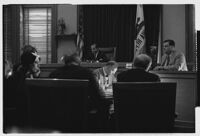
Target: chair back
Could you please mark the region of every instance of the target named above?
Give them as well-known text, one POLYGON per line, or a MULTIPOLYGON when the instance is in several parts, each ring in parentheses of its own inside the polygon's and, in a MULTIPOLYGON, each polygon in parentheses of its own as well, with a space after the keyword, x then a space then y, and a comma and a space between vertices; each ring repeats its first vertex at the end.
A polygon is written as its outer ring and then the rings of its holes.
POLYGON ((116 130, 119 132, 169 132, 173 129, 175 113, 175 109, 176 87, 176 83, 144 82, 118 82, 113 84, 114 102, 115 115, 116 123, 116 130))
POLYGON ((116 47, 110 47, 106 48, 99 48, 100 51, 104 53, 109 60, 115 60, 116 58, 116 47))
POLYGON ((26 79, 26 84, 28 88, 28 97, 29 121, 31 126, 35 128, 41 128, 58 130, 62 132, 84 132, 86 128, 87 116, 87 102, 88 94, 87 96, 88 86, 88 80, 64 79, 46 79, 26 79))

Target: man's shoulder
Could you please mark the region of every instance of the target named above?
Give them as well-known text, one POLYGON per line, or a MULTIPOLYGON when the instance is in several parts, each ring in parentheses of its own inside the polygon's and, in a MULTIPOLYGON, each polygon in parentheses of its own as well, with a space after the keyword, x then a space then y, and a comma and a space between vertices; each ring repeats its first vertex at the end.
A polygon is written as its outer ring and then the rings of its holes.
POLYGON ((84 77, 88 78, 95 77, 95 75, 94 71, 86 67, 79 66, 81 67, 77 68, 77 74, 82 75, 84 77))
POLYGON ((184 56, 184 53, 180 51, 175 50, 173 54, 175 55, 173 56, 184 56))
POLYGON ((92 75, 93 74, 91 70, 87 68, 79 66, 75 66, 76 65, 72 66, 65 66, 56 70, 51 73, 49 77, 53 78, 54 77, 60 76, 61 77, 72 77, 70 78, 75 77, 81 76, 79 77, 88 77, 92 75))
POLYGON ((157 74, 153 73, 147 72, 150 78, 151 77, 153 79, 155 80, 153 81, 160 81, 160 78, 157 74))
POLYGON ((101 68, 98 68, 93 71, 96 73, 100 71, 100 69, 103 69, 101 68))
POLYGON ((162 56, 162 59, 166 58, 168 56, 165 52, 162 56))
POLYGON ((72 70, 74 70, 78 72, 88 73, 92 73, 92 72, 89 68, 80 66, 74 66, 73 65, 72 70))
POLYGON ((118 74, 119 78, 121 76, 129 76, 133 74, 131 73, 135 73, 135 69, 131 69, 124 71, 118 74))
POLYGON ((118 76, 126 74, 128 71, 128 70, 124 71, 123 71, 118 74, 118 76))
POLYGON ((98 68, 93 71, 93 72, 97 74, 102 74, 103 72, 103 68, 98 68))

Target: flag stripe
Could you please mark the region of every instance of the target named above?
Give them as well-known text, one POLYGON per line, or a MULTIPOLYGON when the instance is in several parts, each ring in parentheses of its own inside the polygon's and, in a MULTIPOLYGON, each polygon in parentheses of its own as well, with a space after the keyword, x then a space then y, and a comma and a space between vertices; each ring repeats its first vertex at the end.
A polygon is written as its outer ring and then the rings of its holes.
POLYGON ((82 38, 79 33, 77 36, 77 41, 76 45, 77 51, 81 59, 82 59, 83 52, 82 49, 84 45, 84 43, 82 38))
POLYGON ((141 5, 137 5, 136 20, 135 24, 136 23, 135 27, 136 25, 136 35, 135 40, 134 44, 135 42, 134 54, 134 58, 141 53, 145 52, 145 40, 146 42, 145 37, 145 25, 144 21, 143 6, 141 5))

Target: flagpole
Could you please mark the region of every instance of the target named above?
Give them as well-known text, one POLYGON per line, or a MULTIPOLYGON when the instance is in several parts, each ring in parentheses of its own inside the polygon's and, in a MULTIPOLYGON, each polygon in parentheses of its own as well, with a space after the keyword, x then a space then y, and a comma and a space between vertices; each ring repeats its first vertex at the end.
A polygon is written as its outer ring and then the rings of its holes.
POLYGON ((135 51, 136 53, 135 49, 136 41, 134 38, 134 50, 133 54, 134 52, 133 60, 134 62, 135 56, 135 51))
POLYGON ((158 64, 161 63, 161 16, 160 14, 159 23, 159 28, 158 41, 157 54, 157 62, 158 64))

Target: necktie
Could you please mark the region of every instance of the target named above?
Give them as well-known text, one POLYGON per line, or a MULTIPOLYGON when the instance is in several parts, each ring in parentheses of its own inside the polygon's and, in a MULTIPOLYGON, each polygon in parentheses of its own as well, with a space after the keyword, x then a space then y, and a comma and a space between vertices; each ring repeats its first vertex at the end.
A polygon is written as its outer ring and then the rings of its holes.
POLYGON ((170 56, 168 55, 167 54, 165 66, 168 66, 170 61, 170 56))

